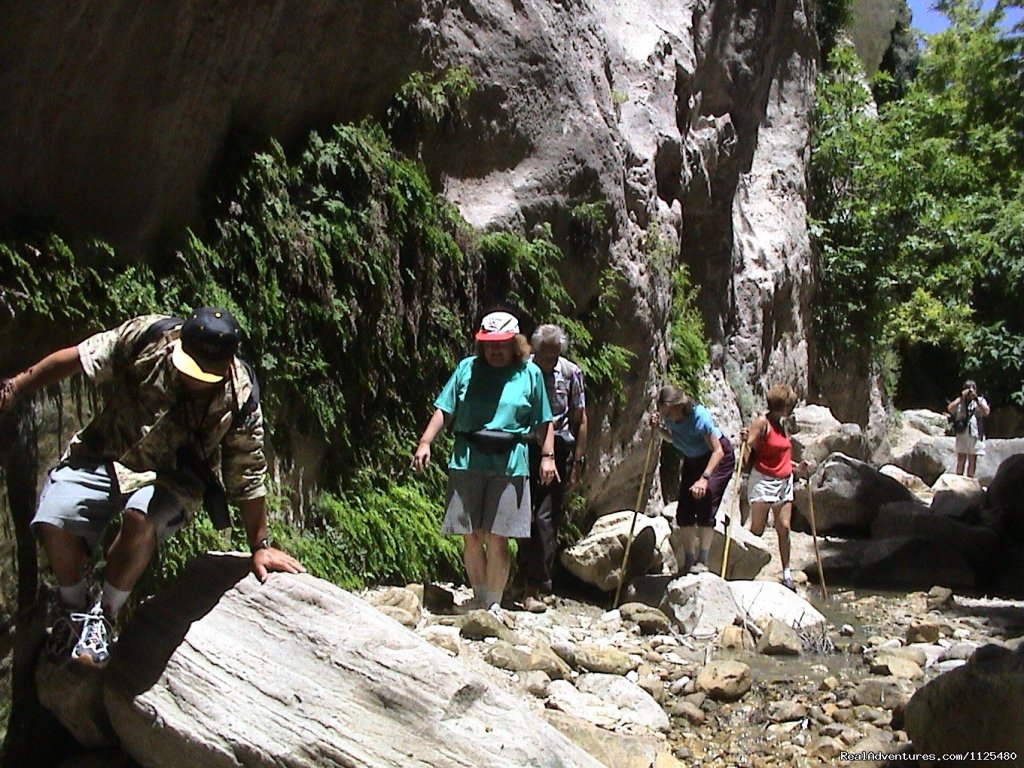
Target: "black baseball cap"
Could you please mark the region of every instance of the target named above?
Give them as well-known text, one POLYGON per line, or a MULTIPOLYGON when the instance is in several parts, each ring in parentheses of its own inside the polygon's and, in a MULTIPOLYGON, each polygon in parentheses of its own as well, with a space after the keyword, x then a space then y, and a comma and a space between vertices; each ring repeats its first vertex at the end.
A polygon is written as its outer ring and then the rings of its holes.
POLYGON ((223 380, 236 353, 240 342, 241 330, 236 320, 226 309, 215 307, 201 307, 194 310, 182 326, 179 339, 175 344, 172 354, 172 362, 181 373, 203 382, 216 383, 223 380))

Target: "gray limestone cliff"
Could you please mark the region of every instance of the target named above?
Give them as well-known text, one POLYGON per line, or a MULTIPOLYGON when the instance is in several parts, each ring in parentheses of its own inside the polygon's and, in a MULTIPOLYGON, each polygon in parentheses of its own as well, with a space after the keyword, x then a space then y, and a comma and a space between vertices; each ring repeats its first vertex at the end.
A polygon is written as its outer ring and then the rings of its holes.
POLYGON ((384 115, 391 97, 412 72, 465 65, 479 84, 459 133, 425 136, 419 152, 432 179, 472 225, 481 229, 511 227, 525 232, 549 222, 556 240, 567 241, 573 206, 603 199, 612 211, 610 235, 598 254, 562 266, 567 284, 578 304, 597 294, 599 270, 607 264, 625 279, 611 339, 636 354, 623 403, 595 403, 593 500, 600 512, 632 505, 642 456, 643 417, 666 363, 671 271, 681 261, 691 268, 713 352, 710 401, 728 435, 760 404, 765 383, 782 379, 808 392, 812 260, 806 224, 809 127, 817 65, 817 47, 808 0, 624 0, 612 3, 589 0, 392 0, 134 3, 110 2, 12 4, 0 34, 0 225, 27 220, 53 222, 68 231, 107 239, 129 258, 148 258, 185 226, 199 227, 208 184, 237 153, 272 136, 287 145, 301 141, 310 128, 384 115), (648 251, 653 237, 669 245, 667 258, 653 259, 648 251))

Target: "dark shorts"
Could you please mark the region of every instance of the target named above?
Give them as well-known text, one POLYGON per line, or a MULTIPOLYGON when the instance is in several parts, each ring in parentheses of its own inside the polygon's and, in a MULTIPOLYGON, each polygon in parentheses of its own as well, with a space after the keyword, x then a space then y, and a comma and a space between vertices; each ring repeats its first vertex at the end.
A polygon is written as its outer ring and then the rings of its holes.
POLYGON ((700 499, 695 499, 688 490, 702 475, 710 458, 710 453, 697 457, 683 457, 677 511, 677 525, 684 527, 713 527, 720 503, 735 468, 735 455, 730 441, 723 435, 720 440, 724 453, 723 457, 708 482, 708 492, 700 499))

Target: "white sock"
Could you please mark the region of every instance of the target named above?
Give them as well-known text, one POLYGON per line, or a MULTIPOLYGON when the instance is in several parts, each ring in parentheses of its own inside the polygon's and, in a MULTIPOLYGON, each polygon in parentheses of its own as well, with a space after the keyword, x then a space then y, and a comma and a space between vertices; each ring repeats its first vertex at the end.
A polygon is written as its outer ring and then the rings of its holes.
POLYGON ((481 604, 487 599, 488 593, 485 585, 481 584, 482 585, 472 585, 472 588, 474 596, 474 600, 481 604))
POLYGON ((792 578, 792 572, 790 567, 787 567, 783 568, 783 578, 792 578))
POLYGON ((105 580, 102 590, 101 604, 104 612, 108 618, 114 619, 130 595, 130 591, 124 591, 118 589, 105 580))
POLYGON ((60 596, 63 606, 70 611, 85 611, 88 607, 88 598, 89 598, 87 582, 84 579, 69 587, 59 587, 60 596))
POLYGON ((503 594, 503 590, 498 590, 496 591, 487 591, 485 603, 489 607, 492 605, 497 604, 500 606, 503 594))

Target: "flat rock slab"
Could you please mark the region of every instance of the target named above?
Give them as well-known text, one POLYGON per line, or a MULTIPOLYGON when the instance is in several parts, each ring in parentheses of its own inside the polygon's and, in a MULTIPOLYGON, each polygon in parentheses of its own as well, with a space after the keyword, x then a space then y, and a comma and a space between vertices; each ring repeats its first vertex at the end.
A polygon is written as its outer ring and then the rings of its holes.
POLYGON ((813 605, 781 584, 769 581, 758 580, 754 581, 727 581, 735 603, 744 614, 755 622, 763 620, 777 619, 795 629, 803 629, 824 624, 827 620, 813 605))
POLYGON ((248 574, 248 557, 208 555, 192 562, 179 581, 139 609, 120 639, 108 672, 104 697, 112 724, 126 751, 150 768, 286 767, 349 765, 398 766, 479 766, 598 767, 598 763, 516 698, 355 596, 313 576, 273 574, 263 586, 248 574))

